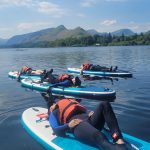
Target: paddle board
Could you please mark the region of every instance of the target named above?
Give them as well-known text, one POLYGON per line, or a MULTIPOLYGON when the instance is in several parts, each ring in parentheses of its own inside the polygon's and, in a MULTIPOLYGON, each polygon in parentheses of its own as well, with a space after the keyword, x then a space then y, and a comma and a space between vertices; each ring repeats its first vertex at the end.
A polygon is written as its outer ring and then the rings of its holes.
MULTIPOLYGON (((47 119, 47 110, 46 108, 38 107, 31 107, 24 111, 22 115, 22 123, 24 127, 31 136, 32 136, 41 144, 47 149, 50 150, 54 149, 59 150, 97 150, 97 148, 87 145, 76 140, 72 134, 68 134, 68 136, 64 138, 65 137, 59 137, 53 134, 53 131, 47 119)), ((144 141, 135 137, 131 136, 127 134, 123 134, 124 138, 130 143, 135 150, 149 150, 150 148, 150 143, 144 141)), ((110 137, 110 136, 107 132, 106 134, 109 139, 110 137)))

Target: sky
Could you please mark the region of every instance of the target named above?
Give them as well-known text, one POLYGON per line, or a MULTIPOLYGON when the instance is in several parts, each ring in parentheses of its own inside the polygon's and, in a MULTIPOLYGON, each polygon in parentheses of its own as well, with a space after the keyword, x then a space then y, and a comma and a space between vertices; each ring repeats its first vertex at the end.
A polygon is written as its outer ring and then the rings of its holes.
POLYGON ((23 34, 36 31, 47 28, 58 27, 56 26, 63 25, 69 29, 73 29, 80 26, 86 30, 90 29, 94 29, 100 32, 111 32, 115 31, 119 29, 130 29, 136 33, 145 32, 150 30, 150 0, 0 0, 0 38, 6 39, 11 37, 15 35, 23 34))

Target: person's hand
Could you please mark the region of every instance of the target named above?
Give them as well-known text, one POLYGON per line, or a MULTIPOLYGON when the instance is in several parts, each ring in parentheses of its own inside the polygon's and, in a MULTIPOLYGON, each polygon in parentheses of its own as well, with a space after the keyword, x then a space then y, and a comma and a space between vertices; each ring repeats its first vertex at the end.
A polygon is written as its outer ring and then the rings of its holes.
POLYGON ((88 115, 90 118, 94 113, 94 111, 90 111, 88 115))
POLYGON ((56 108, 57 104, 53 104, 50 108, 50 112, 51 112, 56 108))
POLYGON ((70 127, 68 128, 73 128, 74 127, 83 121, 79 119, 74 119, 70 121, 68 125, 70 127))

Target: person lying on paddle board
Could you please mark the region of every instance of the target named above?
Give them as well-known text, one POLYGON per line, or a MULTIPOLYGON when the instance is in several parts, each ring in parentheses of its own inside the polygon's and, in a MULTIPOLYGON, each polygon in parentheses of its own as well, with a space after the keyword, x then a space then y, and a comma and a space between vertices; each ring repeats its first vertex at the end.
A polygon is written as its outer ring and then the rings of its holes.
POLYGON ((91 63, 86 63, 82 64, 80 68, 81 68, 80 74, 83 74, 84 69, 85 70, 98 71, 116 71, 118 69, 117 66, 113 69, 112 66, 109 68, 104 66, 89 64, 91 63))
POLYGON ((50 69, 50 71, 42 70, 33 70, 31 67, 27 66, 23 66, 21 70, 18 74, 18 78, 17 76, 19 82, 20 80, 20 76, 23 75, 34 75, 41 76, 41 77, 45 75, 45 74, 50 72, 51 74, 53 71, 53 69, 50 69))
POLYGON ((64 98, 53 104, 50 108, 49 118, 49 122, 54 132, 57 136, 61 136, 65 137, 67 131, 68 132, 72 132, 76 139, 87 144, 89 144, 95 146, 101 150, 128 150, 127 145, 124 140, 120 130, 118 124, 116 117, 112 108, 109 102, 100 102, 97 106, 94 112, 92 112, 88 113, 87 109, 74 99, 68 99, 64 98), (114 143, 109 142, 106 136, 101 132, 100 132, 104 127, 105 122, 106 123, 110 131, 114 143))
POLYGON ((58 86, 62 86, 66 87, 73 86, 80 86, 81 85, 81 81, 78 76, 74 77, 75 76, 67 74, 63 74, 57 77, 56 77, 51 74, 47 74, 47 76, 42 79, 42 82, 48 82, 52 84, 51 87, 58 86))
POLYGON ((27 74, 31 75, 31 74, 35 75, 39 75, 43 74, 46 70, 33 70, 31 67, 27 66, 23 66, 20 72, 20 74, 27 74))

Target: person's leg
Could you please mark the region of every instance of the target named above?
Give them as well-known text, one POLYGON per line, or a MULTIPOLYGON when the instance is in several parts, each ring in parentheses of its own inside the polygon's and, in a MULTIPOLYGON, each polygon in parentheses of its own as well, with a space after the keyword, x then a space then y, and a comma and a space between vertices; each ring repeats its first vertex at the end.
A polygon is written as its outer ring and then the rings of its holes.
POLYGON ((43 73, 43 70, 32 70, 31 74, 40 75, 43 73))
POLYGON ((51 70, 47 71, 47 73, 52 74, 53 73, 53 69, 49 69, 51 70))
POLYGON ((41 82, 48 82, 52 84, 54 84, 58 82, 57 80, 58 79, 53 76, 55 75, 53 75, 49 72, 48 71, 45 75, 41 76, 41 82))
POLYGON ((95 71, 102 71, 102 67, 100 65, 96 65, 95 67, 95 71))
POLYGON ((47 94, 49 93, 41 93, 42 98, 43 97, 47 104, 48 113, 49 115, 49 108, 54 104, 52 103, 56 103, 55 102, 54 98, 55 99, 51 94, 52 93, 47 94))
POLYGON ((58 83, 59 82, 57 78, 55 77, 53 76, 55 75, 49 74, 48 75, 48 82, 52 84, 58 83))
POLYGON ((118 67, 119 66, 115 66, 115 69, 114 67, 113 71, 117 71, 118 67))
POLYGON ((110 68, 103 66, 101 66, 101 71, 110 71, 110 68))
POLYGON ((123 138, 120 130, 119 127, 117 120, 117 119, 111 106, 109 102, 101 102, 97 107, 90 119, 90 123, 96 128, 100 130, 102 130, 103 126, 104 128, 105 121, 106 123, 109 128, 111 133, 114 140, 117 139, 115 140, 121 139, 123 138))
POLYGON ((80 141, 87 144, 95 146, 102 150, 108 149, 110 150, 115 146, 109 142, 105 135, 95 128, 89 123, 85 121, 84 121, 82 122, 74 128, 74 129, 73 133, 76 138, 80 141))

